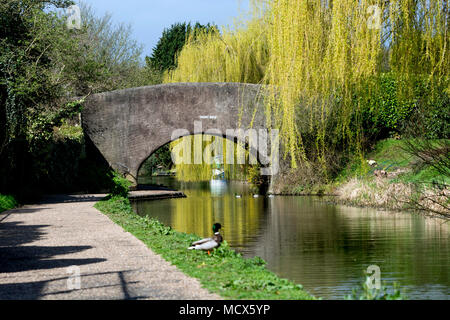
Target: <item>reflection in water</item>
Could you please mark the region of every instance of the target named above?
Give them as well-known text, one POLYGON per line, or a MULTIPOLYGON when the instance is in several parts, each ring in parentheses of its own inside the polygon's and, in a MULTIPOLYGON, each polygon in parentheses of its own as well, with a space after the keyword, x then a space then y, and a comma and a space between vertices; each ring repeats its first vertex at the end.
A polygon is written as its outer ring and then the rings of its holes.
POLYGON ((230 184, 224 181, 204 182, 193 182, 174 184, 174 180, 165 178, 165 185, 182 190, 188 196, 187 201, 177 201, 182 199, 169 199, 157 201, 140 201, 134 204, 137 212, 142 215, 148 215, 156 218, 165 224, 172 226, 175 230, 188 233, 194 233, 202 237, 211 236, 211 227, 216 222, 220 222, 223 226, 221 232, 227 242, 237 249, 245 249, 246 243, 252 240, 261 228, 260 224, 266 211, 264 207, 265 203, 262 199, 253 199, 246 185, 239 183, 230 184), (235 198, 235 193, 244 195, 239 199, 235 198))
POLYGON ((139 214, 151 216, 181 232, 194 233, 202 237, 210 236, 212 223, 222 222, 224 238, 237 250, 249 257, 257 255, 268 261, 268 268, 279 275, 300 283, 314 295, 331 299, 342 298, 363 281, 363 271, 373 264, 380 266, 382 279, 389 287, 396 280, 411 299, 450 299, 450 250, 448 226, 434 220, 411 214, 381 212, 373 210, 330 205, 323 200, 311 197, 267 197, 253 198, 245 184, 216 181, 212 183, 181 183, 165 178, 161 183, 184 191, 189 198, 138 202, 133 205, 139 214), (242 194, 242 198, 236 198, 234 194, 242 194))

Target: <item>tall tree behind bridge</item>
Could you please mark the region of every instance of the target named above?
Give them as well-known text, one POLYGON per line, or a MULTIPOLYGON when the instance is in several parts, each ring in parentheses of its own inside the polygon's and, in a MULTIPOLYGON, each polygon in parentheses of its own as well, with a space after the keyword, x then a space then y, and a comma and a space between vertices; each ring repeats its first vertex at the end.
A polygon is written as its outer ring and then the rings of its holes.
POLYGON ((200 31, 207 32, 217 32, 218 27, 209 23, 205 25, 203 25, 197 22, 193 27, 190 23, 183 22, 185 23, 175 23, 169 28, 164 30, 162 35, 153 51, 152 55, 150 57, 146 57, 147 66, 152 67, 162 72, 167 70, 176 68, 177 64, 176 61, 176 57, 186 43, 186 40, 192 32, 197 33, 200 31))

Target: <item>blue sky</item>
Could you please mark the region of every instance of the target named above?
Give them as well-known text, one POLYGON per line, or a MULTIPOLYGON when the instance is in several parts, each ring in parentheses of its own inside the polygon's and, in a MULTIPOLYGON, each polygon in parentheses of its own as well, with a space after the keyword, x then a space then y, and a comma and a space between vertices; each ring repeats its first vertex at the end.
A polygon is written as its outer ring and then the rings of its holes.
POLYGON ((243 12, 248 9, 248 0, 82 0, 91 5, 97 14, 101 16, 107 12, 111 13, 115 22, 131 23, 134 31, 135 39, 144 45, 144 55, 150 55, 164 29, 177 22, 199 22, 203 24, 212 22, 220 26, 233 24, 233 19, 237 17, 243 12))

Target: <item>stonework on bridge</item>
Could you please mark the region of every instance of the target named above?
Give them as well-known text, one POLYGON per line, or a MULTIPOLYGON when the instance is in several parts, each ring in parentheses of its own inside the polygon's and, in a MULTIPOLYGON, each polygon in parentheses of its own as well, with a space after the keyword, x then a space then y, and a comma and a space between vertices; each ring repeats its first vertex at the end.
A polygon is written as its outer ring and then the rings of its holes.
MULTIPOLYGON (((199 132, 194 132, 194 123, 201 121, 203 133, 212 129, 217 129, 224 134, 229 129, 247 129, 251 127, 255 129, 265 129, 265 116, 261 93, 261 86, 251 84, 229 83, 178 83, 143 87, 95 94, 87 98, 82 113, 82 121, 85 132, 93 142, 111 166, 135 182, 141 165, 149 156, 162 146, 171 141, 174 130, 185 128, 190 135, 199 132)), ((234 139, 241 140, 237 135, 234 139)))

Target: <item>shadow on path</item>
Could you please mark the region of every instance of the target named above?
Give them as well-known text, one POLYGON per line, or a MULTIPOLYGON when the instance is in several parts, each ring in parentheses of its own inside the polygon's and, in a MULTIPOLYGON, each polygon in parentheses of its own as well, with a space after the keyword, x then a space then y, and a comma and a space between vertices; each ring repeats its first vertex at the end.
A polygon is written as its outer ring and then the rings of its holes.
MULTIPOLYGON (((43 229, 50 227, 47 225, 24 225, 19 222, 0 222, 0 279, 10 273, 38 270, 47 270, 59 268, 63 268, 75 265, 79 266, 107 261, 104 259, 91 258, 83 259, 66 259, 59 257, 65 255, 72 254, 93 248, 90 246, 34 246, 26 244, 35 242, 42 238, 46 233, 43 229), (53 257, 60 256, 56 259, 53 257)), ((26 299, 28 297, 37 296, 45 283, 45 282, 37 282, 10 284, 0 284, 0 298, 8 296, 13 288, 23 296, 16 296, 16 298, 26 299)))
MULTIPOLYGON (((33 242, 39 240, 45 233, 42 229, 49 227, 49 225, 24 225, 20 222, 0 222, 0 248, 12 246, 18 246, 24 244, 33 242)), ((0 263, 4 263, 1 259, 0 263)))
POLYGON ((64 246, 56 247, 34 246, 21 246, 19 247, 0 247, 0 273, 10 273, 34 270, 61 268, 77 265, 78 266, 106 261, 106 259, 88 258, 90 259, 53 259, 53 257, 68 254, 72 254, 93 248, 90 246, 64 246))
POLYGON ((90 202, 97 202, 103 199, 106 195, 107 194, 94 194, 90 195, 53 195, 47 196, 40 201, 41 204, 50 204, 69 203, 90 202))
MULTIPOLYGON (((100 289, 104 289, 117 287, 121 292, 121 297, 115 297, 116 299, 133 300, 146 299, 147 295, 142 295, 130 293, 129 287, 139 283, 136 281, 126 281, 123 273, 134 272, 137 270, 125 270, 123 271, 117 271, 88 274, 89 275, 82 275, 81 286, 80 290, 64 290, 54 291, 47 293, 43 293, 44 288, 48 286, 53 282, 62 282, 62 284, 66 283, 69 277, 57 277, 49 280, 43 281, 30 282, 6 284, 0 284, 0 300, 35 300, 44 298, 48 296, 55 296, 74 293, 82 295, 84 290, 100 289), (107 284, 83 285, 86 282, 82 279, 87 279, 91 277, 102 277, 115 274, 119 277, 120 283, 107 284)), ((99 297, 91 297, 95 299, 99 297)), ((65 287, 61 287, 62 290, 65 287)))

